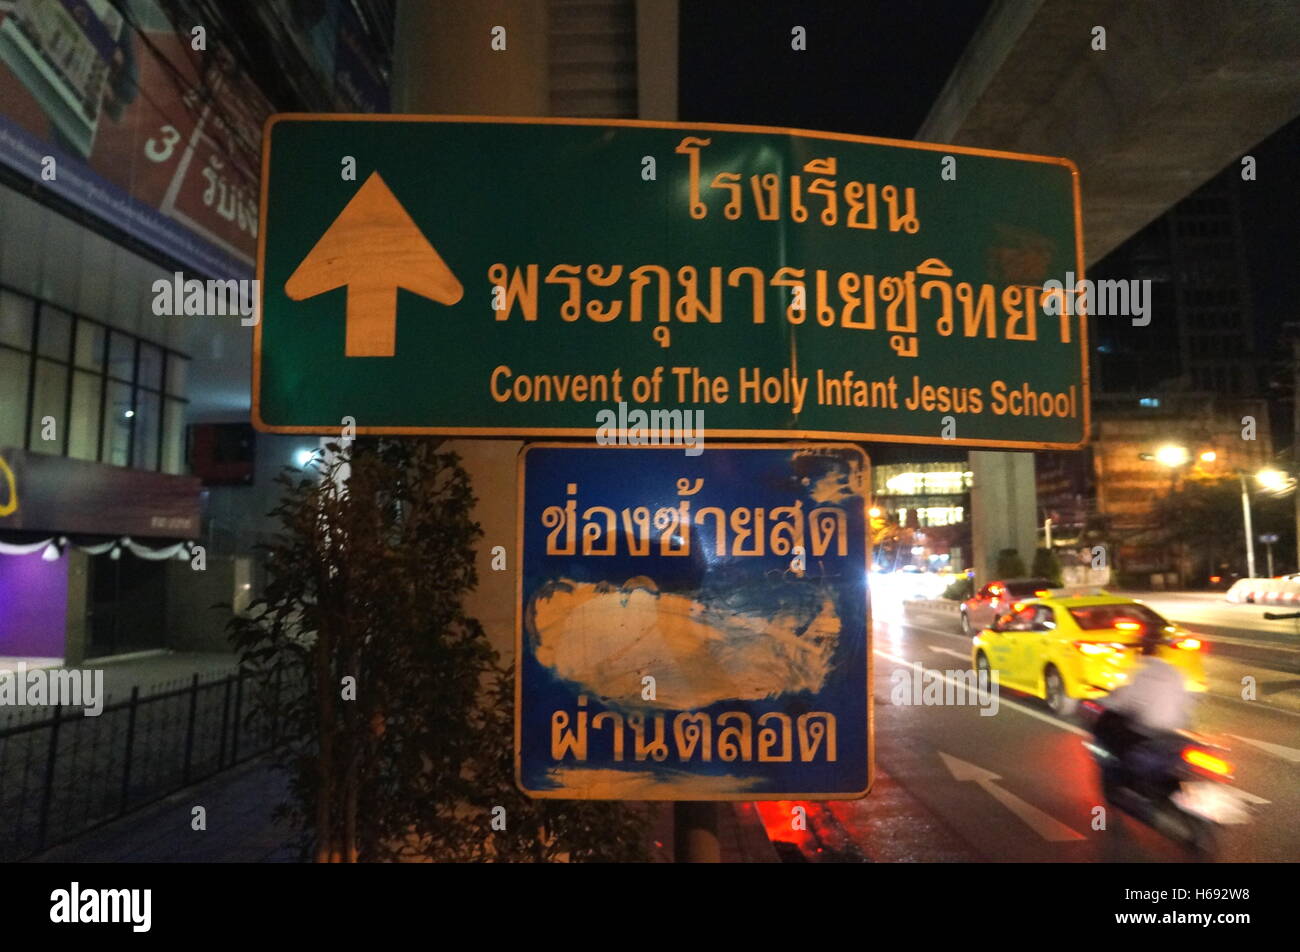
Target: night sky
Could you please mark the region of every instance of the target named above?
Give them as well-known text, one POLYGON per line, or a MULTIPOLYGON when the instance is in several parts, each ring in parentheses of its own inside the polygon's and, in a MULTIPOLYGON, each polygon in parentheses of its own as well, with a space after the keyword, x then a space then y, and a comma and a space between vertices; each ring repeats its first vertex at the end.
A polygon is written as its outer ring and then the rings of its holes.
MULTIPOLYGON (((679 120, 795 127, 912 140, 989 5, 985 2, 929 3, 824 3, 801 5, 766 2, 706 2, 685 0, 681 3, 679 120), (807 51, 791 50, 792 27, 799 25, 807 29, 807 51)), ((872 460, 879 463, 912 460, 965 460, 968 449, 900 444, 870 444, 872 460)))
MULTIPOLYGON (((990 4, 986 2, 873 2, 808 4, 682 0, 679 109, 681 121, 704 121, 796 127, 911 140, 990 4), (791 50, 791 28, 797 24, 807 29, 807 51, 791 50)), ((1300 121, 1296 119, 1248 151, 1257 158, 1257 180, 1242 190, 1242 216, 1257 325, 1257 350, 1263 359, 1285 360, 1284 323, 1300 321, 1300 308, 1295 307, 1293 284, 1300 247, 1300 121)), ((895 444, 873 446, 873 457, 917 459, 917 449, 895 444)), ((1280 448, 1289 442, 1289 413, 1277 413, 1275 443, 1280 448)), ((967 450, 925 447, 923 458, 964 458, 967 450)))
POLYGON ((875 2, 797 4, 782 3, 682 0, 680 25, 681 45, 679 108, 681 120, 775 125, 904 139, 912 139, 989 4, 985 2, 879 3, 875 2), (791 29, 798 24, 807 30, 807 51, 791 50, 791 29))

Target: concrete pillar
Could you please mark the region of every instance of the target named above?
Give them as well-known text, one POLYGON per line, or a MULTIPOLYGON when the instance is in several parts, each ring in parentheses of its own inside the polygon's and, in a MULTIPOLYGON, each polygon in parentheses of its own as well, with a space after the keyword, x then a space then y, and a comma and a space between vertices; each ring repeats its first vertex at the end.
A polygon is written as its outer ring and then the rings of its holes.
MULTIPOLYGON (((393 111, 404 113, 521 116, 543 116, 549 111, 549 67, 546 0, 497 0, 489 4, 476 0, 400 0, 397 9, 393 86, 393 111), (492 50, 493 29, 505 28, 505 51, 492 50)), ((516 547, 516 460, 522 440, 449 440, 445 448, 458 454, 471 479, 478 502, 472 515, 485 532, 476 554, 479 587, 464 601, 467 613, 478 619, 504 664, 513 660, 518 554, 516 547), (500 544, 507 552, 507 571, 493 571, 491 551, 500 544)))
POLYGON ((969 455, 969 466, 972 473, 971 512, 973 551, 972 566, 975 570, 977 584, 982 585, 993 577, 998 552, 1005 548, 1017 548, 1027 571, 1031 568, 1037 535, 1037 503, 1033 454, 1029 453, 972 451, 969 455))
POLYGON ((394 112, 409 113, 518 116, 543 116, 549 111, 549 64, 547 3, 543 0, 437 0, 399 0, 397 9, 392 96, 394 112), (492 50, 493 29, 499 26, 505 29, 505 50, 492 50))
POLYGON ((642 120, 673 121, 678 120, 678 83, 679 15, 678 0, 636 0, 638 116, 642 120))
MULTIPOLYGON (((1293 500, 1296 540, 1296 571, 1300 573, 1300 400, 1293 403, 1293 441, 1292 448, 1293 460, 1292 475, 1296 480, 1296 486, 1293 492, 1293 500)), ((1292 339, 1293 378, 1294 394, 1300 394, 1300 335, 1292 339)))

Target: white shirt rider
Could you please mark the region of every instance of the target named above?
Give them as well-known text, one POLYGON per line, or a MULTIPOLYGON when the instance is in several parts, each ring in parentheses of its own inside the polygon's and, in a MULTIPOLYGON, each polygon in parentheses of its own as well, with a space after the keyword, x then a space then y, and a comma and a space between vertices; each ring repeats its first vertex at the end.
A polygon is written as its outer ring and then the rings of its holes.
POLYGON ((1136 723, 1157 731, 1174 731, 1186 729, 1189 725, 1193 697, 1186 687, 1183 674, 1173 665, 1154 656, 1146 656, 1130 681, 1109 695, 1106 705, 1113 710, 1128 716, 1136 723))

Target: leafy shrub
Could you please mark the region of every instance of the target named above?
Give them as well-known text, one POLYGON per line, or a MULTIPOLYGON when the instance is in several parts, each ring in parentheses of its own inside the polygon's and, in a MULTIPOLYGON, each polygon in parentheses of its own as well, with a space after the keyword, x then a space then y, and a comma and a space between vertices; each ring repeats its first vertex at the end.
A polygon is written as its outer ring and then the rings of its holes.
POLYGON ((1033 577, 1048 579, 1052 581, 1054 587, 1060 588, 1063 584, 1063 574, 1062 565, 1059 558, 1055 552, 1039 546, 1035 551, 1032 564, 1031 573, 1033 577))
POLYGON ((974 596, 974 583, 972 578, 964 575, 951 583, 944 591, 941 597, 948 600, 963 601, 974 596))
POLYGON ((1027 574, 1023 560, 1015 548, 1006 548, 999 551, 995 565, 994 573, 995 577, 1000 579, 1015 578, 1023 578, 1027 574))
POLYGON ((277 479, 286 489, 273 513, 281 530, 265 550, 270 581, 263 596, 230 625, 231 639, 248 667, 275 672, 285 683, 279 693, 252 697, 253 715, 271 718, 280 728, 279 763, 290 772, 290 798, 278 811, 298 833, 305 854, 319 862, 415 860, 452 861, 598 861, 643 859, 646 839, 644 818, 625 804, 527 800, 515 786, 513 774, 513 674, 503 667, 479 623, 463 611, 462 598, 477 585, 473 549, 483 533, 470 517, 474 500, 468 475, 454 454, 438 452, 438 439, 359 440, 347 451, 331 444, 327 459, 277 479))

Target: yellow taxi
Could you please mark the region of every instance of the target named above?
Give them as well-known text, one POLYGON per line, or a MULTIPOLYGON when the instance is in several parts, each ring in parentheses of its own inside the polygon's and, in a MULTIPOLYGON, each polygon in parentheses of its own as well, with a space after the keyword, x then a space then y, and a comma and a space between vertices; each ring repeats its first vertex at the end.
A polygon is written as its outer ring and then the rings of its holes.
POLYGON ((1062 717, 1072 715, 1081 699, 1100 697, 1123 685, 1139 665, 1141 643, 1147 638, 1158 640, 1156 656, 1182 670, 1189 691, 1206 691, 1201 641, 1135 599, 1104 593, 1081 595, 1053 591, 1048 596, 1020 600, 973 637, 972 660, 977 672, 998 671, 999 684, 1045 699, 1053 712, 1062 717))

